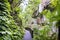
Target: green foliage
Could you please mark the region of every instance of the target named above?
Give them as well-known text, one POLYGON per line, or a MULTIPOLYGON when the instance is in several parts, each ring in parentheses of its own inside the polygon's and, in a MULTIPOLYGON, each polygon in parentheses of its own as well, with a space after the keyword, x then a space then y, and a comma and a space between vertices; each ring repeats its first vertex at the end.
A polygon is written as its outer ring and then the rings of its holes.
POLYGON ((22 40, 22 39, 24 32, 22 28, 21 28, 17 25, 16 24, 14 19, 13 21, 13 18, 10 14, 11 8, 9 3, 8 0, 2 0, 4 1, 0 0, 0 40, 22 40), (21 32, 21 30, 22 30, 22 31, 21 32))
POLYGON ((34 36, 33 40, 50 40, 49 37, 48 32, 49 34, 50 27, 47 26, 49 25, 46 26, 40 30, 34 29, 34 36))
POLYGON ((47 27, 41 30, 36 30, 36 29, 34 30, 34 37, 33 40, 56 40, 57 37, 56 36, 58 35, 54 34, 55 36, 49 36, 48 32, 49 33, 49 31, 52 29, 50 27, 52 26, 52 22, 54 22, 54 21, 58 21, 60 18, 59 18, 60 16, 58 16, 60 13, 58 13, 58 11, 57 11, 58 0, 51 0, 51 2, 49 6, 50 7, 50 9, 46 9, 41 14, 43 14, 49 20, 45 22, 48 22, 49 21, 50 22, 48 26, 46 26, 47 27), (52 8, 52 11, 50 10, 52 8), (55 9, 53 10, 53 9, 55 9), (44 29, 46 29, 44 30, 44 29), (48 30, 46 31, 46 30, 48 30), (43 34, 41 35, 41 34, 43 34), (49 27, 48 27, 49 26, 49 27), (49 28, 50 28, 50 29, 49 28), (36 32, 36 33, 35 32, 36 32), (53 38, 54 37, 54 38, 53 38))
MULTIPOLYGON (((11 4, 7 1, 9 0, 2 0, 4 1, 0 0, 0 40, 22 40, 23 39, 24 31, 23 29, 26 27, 29 27, 29 24, 27 24, 31 21, 33 14, 37 9, 38 11, 38 5, 39 5, 41 0, 29 0, 29 2, 25 10, 25 12, 22 12, 22 8, 21 8, 18 6, 21 2, 21 0, 13 0, 13 3, 11 4)), ((44 21, 47 23, 49 21, 49 25, 45 24, 45 25, 40 28, 42 29, 35 29, 34 27, 33 32, 34 30, 33 35, 34 35, 33 40, 56 40, 57 36, 56 38, 57 35, 54 33, 51 35, 49 35, 49 33, 51 30, 52 23, 55 21, 57 21, 56 25, 57 23, 57 28, 59 26, 60 18, 60 4, 59 0, 51 0, 49 5, 47 6, 50 8, 43 10, 44 11, 40 14, 43 14, 48 20, 44 21)), ((31 25, 30 24, 30 26, 31 26, 31 25)), ((38 27, 38 26, 37 25, 37 27, 38 27)))
MULTIPOLYGON (((33 31, 34 38, 33 36, 33 40, 56 40, 57 37, 55 37, 58 35, 54 34, 55 36, 49 36, 49 33, 51 30, 52 23, 55 21, 58 21, 60 18, 59 19, 60 16, 58 16, 59 14, 57 8, 58 4, 58 0, 50 0, 50 4, 47 6, 50 8, 43 10, 44 11, 40 14, 43 14, 48 20, 45 21, 46 23, 49 22, 49 25, 45 24, 42 30, 37 29, 33 29, 34 33, 33 31), (47 25, 47 26, 46 27, 46 25, 47 25)), ((38 6, 41 0, 30 0, 29 3, 26 8, 25 12, 23 12, 21 11, 18 15, 18 17, 22 19, 22 25, 25 27, 29 27, 28 24, 31 19, 32 19, 33 14, 37 9, 38 11, 38 6)), ((60 7, 60 6, 59 5, 59 7, 60 7)), ((60 9, 59 8, 59 10, 60 10, 60 9)), ((37 25, 37 27, 38 27, 38 26, 37 25)))

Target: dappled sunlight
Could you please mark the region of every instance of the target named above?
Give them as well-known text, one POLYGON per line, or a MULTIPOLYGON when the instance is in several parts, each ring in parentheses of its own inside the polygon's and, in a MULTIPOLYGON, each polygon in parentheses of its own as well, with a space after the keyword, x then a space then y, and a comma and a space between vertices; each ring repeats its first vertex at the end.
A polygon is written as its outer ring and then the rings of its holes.
POLYGON ((58 30, 59 28, 58 27, 60 26, 59 21, 60 23, 60 8, 59 10, 60 6, 59 0, 2 0, 4 1, 0 0, 0 40, 58 40, 58 32, 59 34, 58 30))

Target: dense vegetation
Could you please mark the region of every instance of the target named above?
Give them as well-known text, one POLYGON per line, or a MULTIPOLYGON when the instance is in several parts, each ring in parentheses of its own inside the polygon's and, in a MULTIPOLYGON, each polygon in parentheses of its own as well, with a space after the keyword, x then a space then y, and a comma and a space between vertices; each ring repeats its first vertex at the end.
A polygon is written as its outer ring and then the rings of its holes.
POLYGON ((55 29, 56 27, 56 31, 57 29, 60 25, 59 26, 60 18, 60 8, 59 10, 60 6, 59 0, 50 0, 50 4, 40 13, 39 14, 38 16, 34 16, 37 14, 35 14, 37 10, 38 12, 38 5, 40 4, 41 0, 29 0, 27 4, 28 5, 22 5, 24 6, 20 5, 24 2, 21 2, 25 0, 2 0, 4 1, 0 0, 0 40, 23 40, 24 30, 25 27, 30 27, 33 31, 33 40, 57 40, 58 36, 57 31, 53 32, 52 29, 53 31, 52 27, 53 25, 55 29), (37 17, 41 17, 43 15, 45 18, 46 16, 46 19, 43 23, 35 25, 36 24, 31 24, 31 21, 36 21, 33 19, 37 19, 37 17), (54 25, 53 22, 56 22, 54 25), (52 34, 51 35, 51 33, 52 33, 52 34))
POLYGON ((9 0, 2 0, 4 1, 0 0, 0 40, 22 40, 23 34, 24 33, 22 28, 15 23, 15 21, 11 15, 12 14, 14 13, 9 13, 12 11, 10 6, 11 6, 9 2, 7 1, 9 0), (22 31, 21 32, 21 30, 22 30, 22 31))

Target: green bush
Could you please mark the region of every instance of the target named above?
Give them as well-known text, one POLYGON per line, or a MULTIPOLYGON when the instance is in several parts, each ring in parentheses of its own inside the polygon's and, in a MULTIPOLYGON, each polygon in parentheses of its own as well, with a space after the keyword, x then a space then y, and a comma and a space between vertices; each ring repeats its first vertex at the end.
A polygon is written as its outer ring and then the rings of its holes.
POLYGON ((2 0, 4 1, 0 0, 0 40, 22 40, 24 32, 22 28, 21 28, 17 25, 16 24, 14 19, 13 21, 13 17, 9 14, 11 14, 10 11, 11 13, 11 8, 9 3, 8 0, 2 0))

